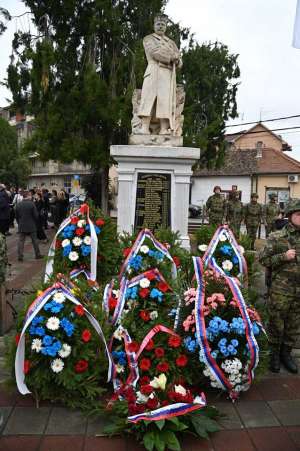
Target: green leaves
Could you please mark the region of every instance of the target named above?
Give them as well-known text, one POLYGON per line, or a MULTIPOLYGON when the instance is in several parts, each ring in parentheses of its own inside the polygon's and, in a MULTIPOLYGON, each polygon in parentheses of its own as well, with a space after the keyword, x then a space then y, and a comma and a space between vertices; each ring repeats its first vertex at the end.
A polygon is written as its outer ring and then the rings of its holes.
POLYGON ((155 450, 159 451, 163 451, 168 448, 168 449, 176 451, 180 451, 181 447, 179 442, 174 432, 167 430, 163 430, 157 431, 151 431, 146 433, 143 438, 144 447, 149 451, 155 450))
POLYGON ((217 422, 207 416, 197 413, 199 414, 191 414, 190 417, 191 422, 197 435, 203 438, 208 438, 210 433, 219 431, 219 427, 217 422))

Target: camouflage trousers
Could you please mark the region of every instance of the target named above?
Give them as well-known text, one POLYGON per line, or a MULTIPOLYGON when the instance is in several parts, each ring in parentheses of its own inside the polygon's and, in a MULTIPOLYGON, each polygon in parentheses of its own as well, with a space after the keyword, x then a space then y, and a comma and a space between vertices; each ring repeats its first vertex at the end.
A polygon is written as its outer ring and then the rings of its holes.
POLYGON ((254 246, 257 234, 257 229, 258 231, 259 224, 246 224, 247 231, 247 235, 248 235, 251 241, 251 249, 254 250, 254 246))
POLYGON ((274 232, 274 222, 268 223, 268 221, 265 227, 266 229, 266 239, 273 230, 274 232))
POLYGON ((281 343, 291 347, 294 347, 297 340, 300 327, 300 289, 293 285, 283 291, 278 286, 278 284, 274 284, 271 289, 269 302, 268 303, 269 322, 268 331, 268 335, 270 346, 275 350, 280 350, 281 343))
POLYGON ((209 216, 209 224, 217 227, 222 224, 223 224, 223 214, 219 214, 211 213, 209 216))

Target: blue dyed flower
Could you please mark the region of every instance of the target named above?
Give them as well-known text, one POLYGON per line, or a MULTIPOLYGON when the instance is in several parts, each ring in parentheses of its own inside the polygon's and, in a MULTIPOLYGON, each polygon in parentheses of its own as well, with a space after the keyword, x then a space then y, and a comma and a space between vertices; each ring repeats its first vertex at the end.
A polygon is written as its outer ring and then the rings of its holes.
POLYGON ((129 267, 131 267, 136 270, 139 270, 141 268, 142 264, 142 257, 139 255, 135 256, 130 258, 128 265, 129 263, 129 267))
POLYGON ((254 335, 259 335, 260 331, 260 329, 256 322, 253 322, 252 327, 253 325, 253 331, 254 335))
POLYGON ((232 339, 231 342, 232 346, 237 347, 239 344, 238 340, 234 339, 232 339))
POLYGON ((86 231, 90 231, 90 226, 88 223, 85 228, 86 231))
POLYGON ((235 351, 236 351, 233 345, 229 345, 227 348, 228 352, 231 354, 235 351))
POLYGON ((63 256, 66 257, 69 255, 72 250, 72 246, 70 244, 66 246, 63 249, 63 256))
POLYGON ((225 346, 226 346, 227 342, 227 339, 225 338, 223 338, 219 341, 218 346, 219 348, 225 346))
POLYGON ((151 292, 150 293, 150 298, 154 299, 157 298, 158 298, 159 301, 161 301, 163 296, 163 293, 159 290, 155 288, 152 288, 151 292))
POLYGON ((173 308, 175 309, 170 310, 170 313, 169 311, 168 316, 172 317, 176 317, 177 311, 177 309, 173 308))
POLYGON ((44 336, 42 341, 43 345, 48 346, 50 346, 51 345, 53 341, 53 337, 48 335, 46 335, 44 336))
POLYGON ((39 324, 44 321, 45 317, 41 316, 37 316, 35 317, 34 317, 31 323, 33 326, 37 326, 39 324))
POLYGON ((238 258, 236 257, 238 256, 233 256, 232 261, 233 264, 238 264, 239 262, 238 258))
POLYGON ((69 337, 73 335, 75 326, 66 318, 63 318, 60 322, 60 326, 62 327, 65 332, 69 337))
POLYGON ((98 226, 95 226, 95 231, 97 235, 100 234, 101 230, 98 226))
POLYGON ((211 351, 211 355, 215 360, 217 357, 219 352, 220 351, 216 350, 212 352, 211 351))
POLYGON ((91 247, 88 245, 82 245, 81 247, 81 251, 83 256, 88 256, 91 252, 91 247))
POLYGON ((36 329, 34 325, 32 323, 29 328, 29 331, 30 335, 36 335, 36 329))
POLYGON ((36 327, 35 332, 36 335, 43 336, 45 335, 45 331, 44 327, 40 326, 38 327, 36 327))
POLYGON ((220 247, 220 250, 224 255, 231 256, 233 251, 230 245, 222 245, 224 246, 220 247))
POLYGON ((190 336, 184 339, 184 344, 187 350, 192 353, 195 352, 196 348, 197 348, 197 344, 196 340, 193 340, 190 336))

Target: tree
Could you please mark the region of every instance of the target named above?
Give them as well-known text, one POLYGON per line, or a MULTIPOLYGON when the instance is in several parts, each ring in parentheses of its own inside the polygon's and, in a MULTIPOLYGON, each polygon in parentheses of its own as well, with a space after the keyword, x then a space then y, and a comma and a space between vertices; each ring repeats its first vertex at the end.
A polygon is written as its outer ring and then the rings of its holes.
MULTIPOLYGON (((126 144, 130 131, 132 91, 136 87, 141 87, 146 63, 141 39, 153 30, 153 20, 156 13, 163 11, 168 0, 77 0, 59 1, 22 0, 30 8, 33 20, 38 30, 38 37, 20 31, 14 35, 13 47, 16 58, 8 67, 8 85, 12 92, 15 106, 34 115, 36 128, 32 138, 25 147, 30 152, 38 152, 41 158, 70 162, 74 159, 91 164, 96 174, 102 169, 102 192, 108 192, 108 168, 111 163, 109 148, 111 144, 126 144)), ((234 117, 235 90, 230 85, 229 80, 237 75, 238 70, 234 71, 236 61, 228 52, 226 46, 201 46, 195 42, 188 29, 183 29, 177 24, 173 24, 167 33, 179 44, 190 38, 188 47, 184 52, 184 64, 183 81, 187 88, 185 139, 186 145, 201 145, 207 160, 216 157, 216 149, 222 149, 224 122, 228 116, 234 117), (198 119, 204 104, 208 110, 207 123, 200 129, 198 119), (210 83, 211 69, 216 75, 212 81, 217 83, 217 87, 210 83), (227 97, 232 100, 223 101, 227 97)))
POLYGON ((11 17, 8 11, 4 8, 0 7, 0 19, 2 15, 3 19, 4 17, 5 22, 3 22, 2 18, 0 21, 0 35, 3 34, 7 27, 6 28, 6 23, 11 20, 11 17))
POLYGON ((8 122, 2 118, 0 118, 0 134, 1 138, 0 143, 0 159, 1 163, 0 168, 0 182, 5 184, 12 185, 17 187, 26 185, 27 180, 30 173, 30 169, 27 157, 21 153, 21 152, 18 148, 16 131, 14 127, 10 126, 8 122))

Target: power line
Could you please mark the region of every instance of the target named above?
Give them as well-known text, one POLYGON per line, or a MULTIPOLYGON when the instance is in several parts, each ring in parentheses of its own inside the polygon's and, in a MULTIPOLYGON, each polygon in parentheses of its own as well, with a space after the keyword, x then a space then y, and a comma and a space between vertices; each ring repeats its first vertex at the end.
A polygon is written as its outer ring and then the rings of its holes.
POLYGON ((300 129, 300 126, 295 126, 293 127, 289 127, 273 129, 264 130, 254 131, 244 131, 233 133, 228 133, 228 135, 251 134, 256 134, 263 133, 268 134, 269 130, 271 132, 288 130, 299 129, 300 129))
POLYGON ((288 116, 277 118, 263 120, 259 121, 236 124, 228 125, 227 124, 226 128, 231 127, 235 127, 247 125, 252 125, 256 124, 260 122, 264 123, 265 122, 270 122, 282 120, 286 120, 294 118, 299 118, 300 116, 300 115, 291 115, 293 116, 288 116))

